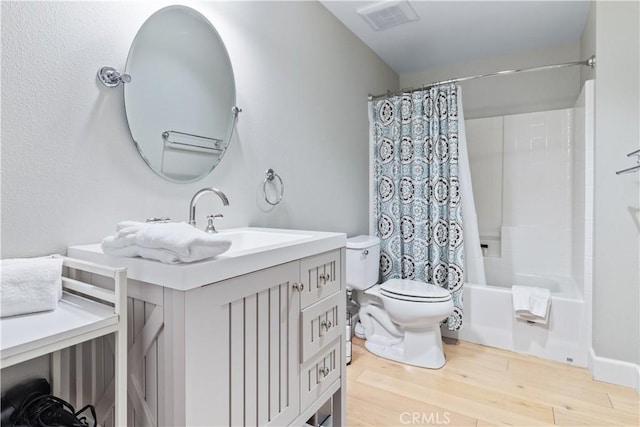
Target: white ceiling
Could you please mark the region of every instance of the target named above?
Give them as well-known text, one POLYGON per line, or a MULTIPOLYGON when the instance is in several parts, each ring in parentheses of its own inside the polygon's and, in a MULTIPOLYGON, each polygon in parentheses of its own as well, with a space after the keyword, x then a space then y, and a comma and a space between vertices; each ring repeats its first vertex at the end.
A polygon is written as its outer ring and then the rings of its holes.
POLYGON ((364 42, 398 74, 407 74, 444 66, 464 63, 479 59, 505 55, 578 41, 583 30, 591 1, 436 1, 413 0, 409 2, 419 16, 419 20, 378 31, 373 30, 355 11, 380 1, 364 1, 320 0, 323 5, 364 42))

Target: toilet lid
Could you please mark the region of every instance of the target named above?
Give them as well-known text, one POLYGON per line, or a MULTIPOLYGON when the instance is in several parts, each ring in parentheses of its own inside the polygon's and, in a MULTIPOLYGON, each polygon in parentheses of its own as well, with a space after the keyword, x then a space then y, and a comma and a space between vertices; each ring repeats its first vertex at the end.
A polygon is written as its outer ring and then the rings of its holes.
POLYGON ((391 279, 380 285, 381 293, 392 298, 416 300, 430 300, 445 301, 451 299, 451 295, 449 291, 443 288, 434 285, 407 279, 391 279))
POLYGON ((437 303, 437 304, 445 302, 451 301, 452 299, 451 295, 447 297, 434 298, 414 297, 406 296, 398 294, 394 294, 380 289, 380 295, 385 298, 403 301, 422 303, 437 303))
POLYGON ((375 236, 364 235, 360 235, 347 239, 346 248, 349 249, 368 249, 380 244, 380 239, 375 236))

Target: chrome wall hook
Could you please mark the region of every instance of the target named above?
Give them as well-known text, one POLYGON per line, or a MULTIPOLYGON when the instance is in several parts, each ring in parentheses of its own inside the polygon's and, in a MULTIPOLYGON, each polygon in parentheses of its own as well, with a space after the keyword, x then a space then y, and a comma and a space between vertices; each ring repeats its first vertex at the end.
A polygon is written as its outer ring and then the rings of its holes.
POLYGON ((636 165, 622 170, 616 171, 616 175, 619 175, 628 173, 633 172, 640 171, 640 149, 639 149, 627 154, 627 157, 632 157, 636 156, 636 165))
POLYGON ((118 72, 114 67, 104 66, 98 71, 97 75, 102 84, 110 88, 117 87, 121 83, 128 83, 131 81, 131 77, 129 74, 123 73, 118 72))

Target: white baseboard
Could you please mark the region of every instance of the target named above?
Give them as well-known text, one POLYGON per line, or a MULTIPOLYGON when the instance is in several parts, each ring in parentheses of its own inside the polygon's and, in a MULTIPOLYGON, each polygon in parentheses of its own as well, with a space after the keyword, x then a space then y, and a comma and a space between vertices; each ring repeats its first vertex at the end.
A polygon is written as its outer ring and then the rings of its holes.
POLYGON ((592 375, 595 380, 607 382, 632 388, 640 395, 640 365, 628 362, 597 356, 592 347, 589 352, 589 359, 588 366, 592 375))

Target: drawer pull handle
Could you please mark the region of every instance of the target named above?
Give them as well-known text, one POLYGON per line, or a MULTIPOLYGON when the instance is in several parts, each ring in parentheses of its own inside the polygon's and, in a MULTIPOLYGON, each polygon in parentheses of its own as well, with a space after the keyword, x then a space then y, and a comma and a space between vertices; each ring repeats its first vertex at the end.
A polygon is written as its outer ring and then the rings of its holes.
POLYGON ((293 285, 293 289, 298 291, 301 292, 302 292, 304 288, 304 284, 302 283, 294 283, 293 285))
POLYGON ((331 275, 329 274, 320 274, 319 279, 325 284, 331 280, 331 275))
POLYGON ((318 371, 323 377, 327 377, 330 372, 329 368, 325 367, 320 367, 318 371))
POLYGON ((326 332, 327 331, 332 327, 332 322, 330 321, 323 320, 321 323, 321 327, 324 327, 326 332))

